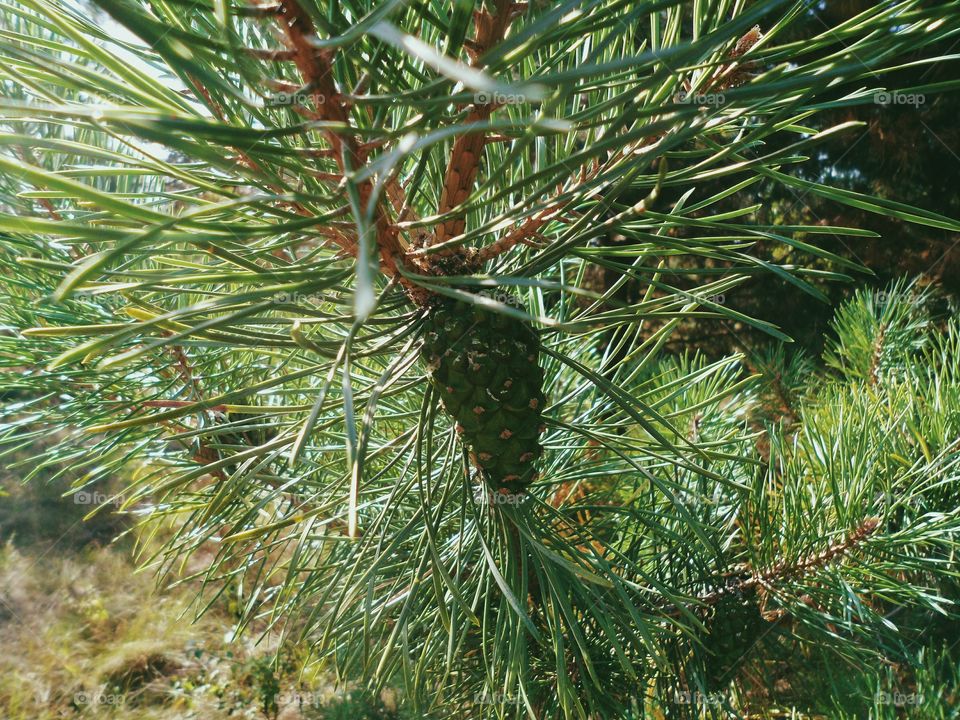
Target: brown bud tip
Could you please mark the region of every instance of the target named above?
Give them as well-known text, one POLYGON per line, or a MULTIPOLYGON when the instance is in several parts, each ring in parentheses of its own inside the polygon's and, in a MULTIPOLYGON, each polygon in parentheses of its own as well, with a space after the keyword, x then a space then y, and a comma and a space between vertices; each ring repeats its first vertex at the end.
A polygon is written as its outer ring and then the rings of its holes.
POLYGON ((481 406, 477 406, 473 408, 473 413, 479 416, 485 413, 485 409, 481 406))
POLYGON ((508 429, 504 429, 500 434, 499 437, 502 439, 506 440, 512 437, 513 433, 508 429))
POLYGON ((529 407, 532 409, 537 409, 539 405, 539 400, 536 398, 534 398, 529 401, 529 407))

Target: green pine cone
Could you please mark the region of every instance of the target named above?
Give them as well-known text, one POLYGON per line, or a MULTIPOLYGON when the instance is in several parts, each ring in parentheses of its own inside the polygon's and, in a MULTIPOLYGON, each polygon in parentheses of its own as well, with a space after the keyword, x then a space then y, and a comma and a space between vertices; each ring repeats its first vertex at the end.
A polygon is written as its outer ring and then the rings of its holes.
POLYGON ((538 438, 544 430, 541 414, 546 401, 543 391, 543 371, 539 364, 539 338, 528 323, 463 302, 442 299, 429 309, 425 322, 424 344, 421 351, 446 412, 456 420, 456 429, 486 481, 496 490, 520 492, 536 479, 535 463, 544 452, 538 438))

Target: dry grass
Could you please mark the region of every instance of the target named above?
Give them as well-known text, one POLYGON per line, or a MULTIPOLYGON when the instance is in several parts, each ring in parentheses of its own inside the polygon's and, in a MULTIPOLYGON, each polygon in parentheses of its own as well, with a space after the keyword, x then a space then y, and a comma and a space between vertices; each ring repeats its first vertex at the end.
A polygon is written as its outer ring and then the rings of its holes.
POLYGON ((303 648, 280 647, 280 664, 273 664, 279 648, 270 639, 254 645, 255 632, 233 639, 235 624, 229 593, 225 593, 208 613, 194 622, 196 587, 188 584, 160 592, 150 572, 137 572, 129 540, 110 541, 129 528, 122 519, 105 511, 86 523, 82 519, 92 508, 63 495, 63 483, 47 483, 43 477, 23 487, 0 468, 0 659, 0 716, 5 720, 51 720, 55 718, 111 718, 117 720, 219 720, 234 719, 283 720, 338 718, 385 720, 394 716, 381 702, 344 698, 326 677, 309 669, 303 648))

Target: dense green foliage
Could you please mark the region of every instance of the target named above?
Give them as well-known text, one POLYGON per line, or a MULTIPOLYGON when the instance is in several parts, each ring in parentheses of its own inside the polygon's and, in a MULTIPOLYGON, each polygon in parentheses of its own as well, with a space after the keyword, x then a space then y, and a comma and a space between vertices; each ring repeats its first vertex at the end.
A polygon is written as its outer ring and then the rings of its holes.
POLYGON ((472 717, 616 717, 649 705, 681 716, 750 706, 762 693, 746 666, 758 650, 787 667, 815 651, 835 664, 889 657, 914 662, 892 608, 918 623, 933 612, 952 617, 953 547, 960 520, 950 488, 957 460, 958 329, 954 320, 933 328, 922 297, 899 285, 881 300, 862 295, 838 316, 823 383, 811 387, 808 358, 668 356, 662 350, 685 322, 733 321, 784 341, 783 332, 724 303, 724 292, 769 275, 820 299, 819 282, 845 279, 855 264, 818 246, 817 236, 875 237, 862 228, 767 222, 755 203, 727 204, 761 183, 904 222, 957 232, 960 222, 937 212, 832 186, 793 172, 821 143, 856 127, 821 123, 824 114, 875 100, 907 58, 929 67, 956 62, 941 49, 960 34, 960 3, 891 2, 824 27, 808 2, 359 2, 256 5, 158 0, 98 0, 113 20, 93 21, 64 2, 22 0, 6 7, 0 44, 0 260, 4 271, 0 363, 10 372, 0 438, 11 454, 55 429, 58 438, 25 479, 56 462, 80 489, 117 473, 132 480, 115 502, 172 531, 149 561, 163 577, 194 554, 207 553, 201 607, 229 585, 244 588, 240 623, 308 640, 318 663, 374 688, 399 683, 411 708, 472 717), (500 363, 443 359, 460 316, 475 318, 466 333, 500 363), (464 406, 486 394, 501 424, 468 426, 464 406), (490 394, 505 368, 524 393, 526 407, 490 394), (760 243, 790 251, 779 261, 755 250, 760 243), (477 492, 484 477, 507 494, 477 492))

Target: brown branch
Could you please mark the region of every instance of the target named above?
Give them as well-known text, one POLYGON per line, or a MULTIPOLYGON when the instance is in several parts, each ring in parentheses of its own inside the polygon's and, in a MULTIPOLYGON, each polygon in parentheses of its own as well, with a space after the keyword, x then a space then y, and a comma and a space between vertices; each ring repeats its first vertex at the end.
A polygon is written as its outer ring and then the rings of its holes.
MULTIPOLYGON (((167 346, 175 358, 176 374, 185 385, 192 388, 201 402, 204 397, 203 391, 183 348, 178 345, 167 346)), ((202 465, 209 465, 217 462, 221 459, 219 453, 205 443, 201 436, 197 443, 197 448, 192 460, 202 465)), ((186 401, 171 401, 154 400, 142 402, 142 407, 180 407, 193 403, 186 401)), ((226 475, 220 468, 209 471, 210 475, 222 481, 226 479, 226 475)), ((172 377, 168 368, 159 368, 159 374, 164 377, 172 377)), ((217 412, 215 408, 208 408, 208 411, 217 412)), ((172 334, 168 332, 164 332, 165 337, 172 334)), ((162 424, 169 427, 167 423, 162 424)))
POLYGON ((519 244, 530 244, 533 238, 538 237, 540 229, 550 221, 559 217, 566 203, 561 203, 544 210, 530 218, 517 229, 488 246, 481 248, 477 255, 477 261, 481 263, 486 262, 508 251, 519 244))
POLYGON ((727 586, 697 598, 700 602, 709 605, 715 604, 723 597, 730 594, 750 592, 760 588, 770 589, 775 583, 803 577, 857 548, 860 544, 874 533, 880 525, 880 518, 868 517, 841 541, 832 544, 821 552, 792 563, 781 561, 768 570, 750 575, 743 579, 737 580, 727 586))
MULTIPOLYGON (((597 163, 589 172, 585 166, 581 167, 580 176, 575 186, 567 192, 569 198, 558 202, 528 219, 517 229, 490 245, 479 250, 477 254, 477 263, 483 263, 489 261, 510 250, 519 244, 532 244, 532 239, 541 237, 540 230, 552 220, 564 220, 565 216, 578 215, 571 211, 563 212, 573 199, 575 192, 584 187, 595 178, 607 166, 597 163)), ((623 214, 607 221, 605 225, 610 226, 623 217, 644 212, 649 198, 645 198, 623 214)), ((562 186, 558 191, 558 195, 563 195, 562 186)))
POLYGON ((178 372, 183 383, 192 388, 197 396, 202 399, 204 395, 201 385, 195 375, 193 368, 185 351, 181 345, 170 345, 170 349, 175 359, 178 372))
MULTIPOLYGON (((38 204, 45 210, 51 219, 60 223, 63 219, 62 215, 58 212, 52 202, 47 198, 41 197, 37 199, 38 204)), ((30 149, 24 145, 17 148, 21 158, 25 163, 36 166, 40 166, 30 149)), ((86 253, 82 252, 77 246, 70 245, 68 251, 73 260, 79 260, 92 252, 90 247, 86 246, 86 253)))
MULTIPOLYGON (((449 213, 463 203, 469 196, 477 176, 483 149, 488 139, 484 131, 472 131, 460 135, 454 143, 448 162, 438 210, 440 215, 449 213)), ((521 7, 510 0, 496 0, 493 14, 485 10, 475 11, 475 37, 466 46, 472 59, 470 64, 474 67, 482 66, 482 56, 503 39, 510 22, 521 7)), ((433 244, 443 243, 462 234, 465 229, 465 218, 461 215, 440 222, 435 229, 433 244)), ((487 120, 498 105, 492 103, 474 103, 465 120, 469 123, 478 123, 487 120)), ((446 255, 457 251, 454 247, 441 252, 446 255)))
MULTIPOLYGON (((349 108, 336 87, 332 70, 332 52, 312 46, 309 39, 316 34, 312 20, 296 0, 281 0, 278 20, 301 76, 310 89, 309 94, 321 119, 345 125, 350 125, 349 108)), ((398 279, 415 303, 426 304, 429 293, 400 277, 397 264, 406 253, 395 225, 390 222, 381 204, 377 203, 374 214, 374 227, 382 270, 391 277, 398 279)), ((323 132, 332 149, 341 174, 360 167, 365 162, 355 137, 342 131, 328 129, 323 132)), ((361 207, 369 207, 373 190, 372 182, 367 180, 356 185, 361 207)))
MULTIPOLYGON (((439 214, 448 213, 463 203, 469 196, 479 170, 479 161, 487 139, 482 132, 471 132, 461 135, 455 142, 449 160, 439 206, 439 214)), ((441 222, 436 226, 434 244, 443 243, 464 233, 466 225, 465 217, 460 215, 441 222)), ((473 108, 467 118, 467 122, 476 122, 488 118, 493 110, 492 104, 473 108)), ((449 253, 457 251, 453 248, 441 252, 449 253)))
POLYGON ((48 198, 38 198, 39 203, 48 213, 53 220, 58 222, 62 221, 62 217, 48 198))
POLYGON ((305 90, 301 86, 295 83, 279 79, 271 78, 267 78, 263 81, 271 91, 282 93, 292 94, 305 90))
POLYGON ((734 48, 728 54, 724 60, 734 62, 718 68, 706 84, 705 88, 701 91, 703 95, 735 88, 745 83, 749 78, 749 73, 754 68, 754 63, 741 64, 738 59, 756 45, 763 37, 759 26, 755 26, 740 38, 734 48))
MULTIPOLYGON (((737 345, 742 353, 742 361, 744 366, 750 373, 768 378, 769 386, 777 406, 774 410, 778 413, 778 417, 786 420, 788 424, 793 425, 797 423, 797 416, 790 392, 783 382, 783 376, 781 372, 775 372, 771 374, 758 367, 751 359, 753 354, 743 341, 739 341, 737 345)), ((761 423, 757 422, 753 425, 758 429, 762 428, 761 423)), ((766 368, 772 370, 774 368, 766 368)))

